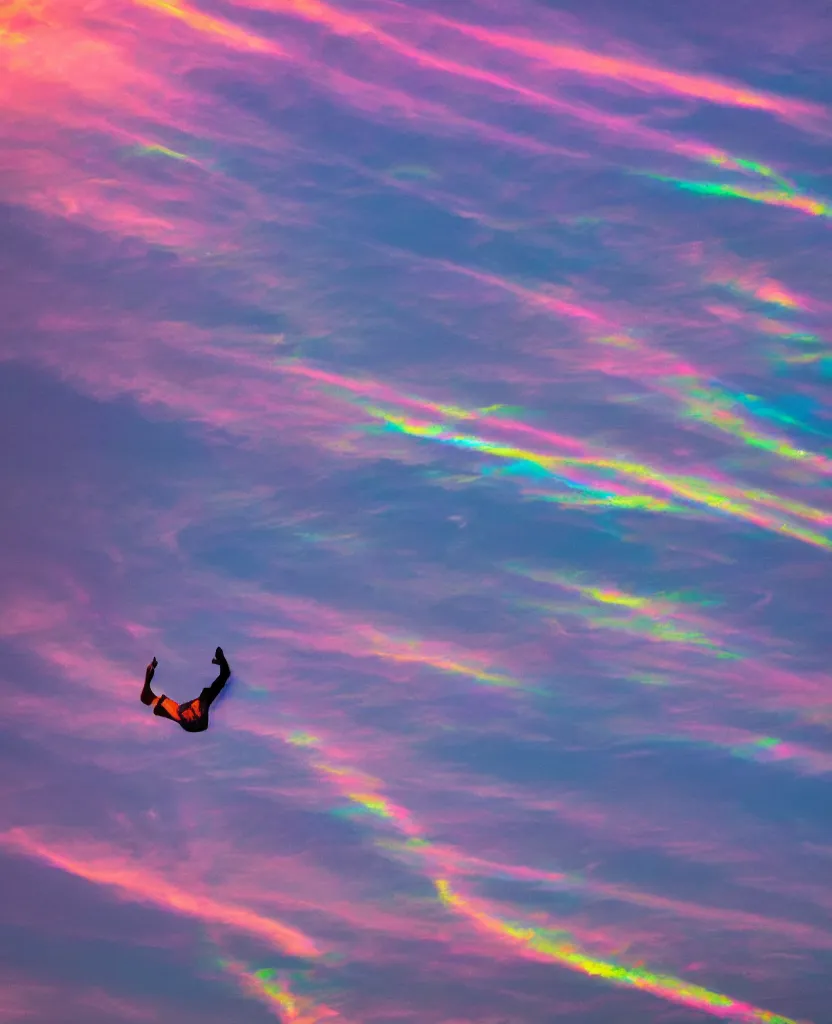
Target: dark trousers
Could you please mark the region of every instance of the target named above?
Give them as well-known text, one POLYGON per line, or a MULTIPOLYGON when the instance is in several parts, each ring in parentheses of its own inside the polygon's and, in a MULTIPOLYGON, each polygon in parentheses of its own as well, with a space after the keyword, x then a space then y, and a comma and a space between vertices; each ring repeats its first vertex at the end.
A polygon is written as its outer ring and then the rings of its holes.
POLYGON ((205 731, 208 727, 210 706, 220 693, 230 676, 230 670, 226 668, 221 668, 220 673, 210 686, 203 688, 198 698, 193 699, 185 703, 177 705, 169 698, 162 694, 154 708, 154 715, 176 721, 184 729, 189 732, 196 732, 205 731))

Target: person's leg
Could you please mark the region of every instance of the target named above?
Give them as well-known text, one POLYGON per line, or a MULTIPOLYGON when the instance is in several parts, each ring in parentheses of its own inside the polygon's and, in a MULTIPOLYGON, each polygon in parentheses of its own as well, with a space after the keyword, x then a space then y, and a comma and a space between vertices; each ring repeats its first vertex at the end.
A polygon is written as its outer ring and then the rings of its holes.
POLYGON ((212 703, 220 693, 231 674, 230 669, 221 648, 217 647, 213 663, 220 665, 220 673, 210 686, 204 688, 198 697, 178 707, 179 714, 178 721, 191 731, 198 731, 194 727, 201 729, 207 728, 208 720, 208 713, 212 703))
POLYGON ((218 676, 209 687, 204 688, 200 695, 200 702, 205 712, 221 692, 230 676, 230 670, 225 665, 218 676))
POLYGON ((206 715, 210 706, 222 690, 230 676, 231 671, 222 649, 218 647, 215 653, 215 657, 212 663, 220 665, 220 673, 210 686, 203 689, 199 697, 202 713, 206 715))

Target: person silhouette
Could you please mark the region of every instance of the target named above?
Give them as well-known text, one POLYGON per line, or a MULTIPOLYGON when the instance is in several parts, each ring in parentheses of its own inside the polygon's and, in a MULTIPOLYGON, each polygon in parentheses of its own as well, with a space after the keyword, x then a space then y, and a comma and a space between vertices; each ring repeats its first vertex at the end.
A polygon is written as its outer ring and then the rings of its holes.
POLYGON ((210 686, 203 688, 199 696, 182 704, 178 704, 164 694, 156 696, 150 686, 159 661, 154 657, 146 669, 145 680, 140 699, 144 705, 153 707, 154 715, 175 721, 188 732, 201 732, 208 728, 210 706, 222 690, 230 676, 231 671, 221 647, 217 647, 212 663, 218 665, 220 669, 219 675, 210 686))

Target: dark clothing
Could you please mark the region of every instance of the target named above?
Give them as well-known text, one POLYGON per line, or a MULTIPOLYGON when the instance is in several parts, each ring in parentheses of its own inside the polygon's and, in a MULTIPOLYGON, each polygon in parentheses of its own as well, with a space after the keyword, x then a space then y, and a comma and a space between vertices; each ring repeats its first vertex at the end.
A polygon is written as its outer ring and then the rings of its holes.
POLYGON ((172 714, 164 707, 165 695, 161 696, 154 709, 154 715, 176 721, 186 732, 201 732, 207 730, 209 723, 209 710, 211 705, 222 690, 230 675, 230 670, 223 668, 217 678, 210 686, 203 689, 199 697, 179 705, 176 714, 172 714))

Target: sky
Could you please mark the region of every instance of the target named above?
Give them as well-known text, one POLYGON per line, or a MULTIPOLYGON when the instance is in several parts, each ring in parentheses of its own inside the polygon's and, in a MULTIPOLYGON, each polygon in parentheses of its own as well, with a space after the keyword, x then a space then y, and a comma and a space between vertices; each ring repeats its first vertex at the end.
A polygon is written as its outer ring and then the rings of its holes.
POLYGON ((2 715, 0 722, 0 1023, 5 1024, 688 1024, 828 1024, 832 942, 832 684, 829 626, 832 553, 832 22, 826 0, 667 3, 651 0, 6 0, 0 11, 0 476, 2 715), (138 699, 147 662, 158 658, 154 689, 184 703, 212 681, 218 643, 233 671, 202 735, 155 716, 138 699))

